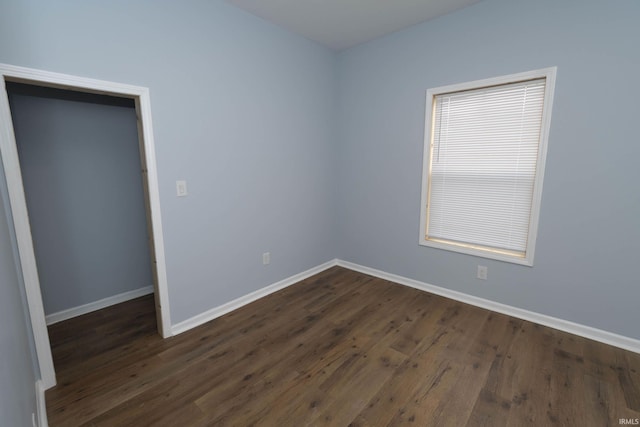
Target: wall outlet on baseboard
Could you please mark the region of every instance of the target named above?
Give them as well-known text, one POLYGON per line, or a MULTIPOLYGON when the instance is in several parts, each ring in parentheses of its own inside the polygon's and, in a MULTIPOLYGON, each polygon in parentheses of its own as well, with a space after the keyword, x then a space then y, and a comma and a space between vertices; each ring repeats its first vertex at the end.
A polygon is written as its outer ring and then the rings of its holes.
POLYGON ((262 254, 263 265, 267 265, 270 264, 270 252, 266 252, 262 254))
POLYGON ((477 265, 477 279, 483 280, 487 280, 488 274, 488 267, 486 266, 477 265))

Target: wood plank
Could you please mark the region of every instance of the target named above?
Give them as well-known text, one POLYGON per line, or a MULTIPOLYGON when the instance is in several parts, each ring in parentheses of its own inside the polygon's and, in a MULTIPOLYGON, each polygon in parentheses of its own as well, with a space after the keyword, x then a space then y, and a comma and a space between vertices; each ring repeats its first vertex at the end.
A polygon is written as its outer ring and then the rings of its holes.
POLYGON ((493 427, 506 426, 508 422, 508 417, 511 406, 511 401, 499 396, 494 393, 483 388, 479 394, 466 425, 478 427, 493 427))
POLYGON ((529 322, 523 322, 522 326, 513 341, 502 366, 498 366, 499 371, 490 373, 488 383, 495 384, 495 394, 511 401, 511 408, 507 425, 535 426, 544 425, 558 425, 557 415, 552 412, 554 403, 551 398, 554 380, 553 359, 553 338, 549 329, 529 322), (494 383, 492 378, 494 374, 499 379, 494 383))
POLYGON ((337 266, 166 341, 157 336, 152 295, 54 325, 50 329, 59 385, 46 393, 50 426, 111 426, 115 425, 192 426, 310 425, 379 426, 390 425, 487 426, 620 425, 619 420, 640 418, 640 355, 406 287, 337 266))

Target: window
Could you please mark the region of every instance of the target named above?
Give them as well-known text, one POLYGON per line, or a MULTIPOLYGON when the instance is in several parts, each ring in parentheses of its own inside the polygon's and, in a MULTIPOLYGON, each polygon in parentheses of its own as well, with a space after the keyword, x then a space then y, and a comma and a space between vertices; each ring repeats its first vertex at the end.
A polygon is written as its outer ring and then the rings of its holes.
POLYGON ((420 244, 428 246, 532 266, 535 243, 556 68, 554 67, 530 72, 427 90, 427 97, 420 244))

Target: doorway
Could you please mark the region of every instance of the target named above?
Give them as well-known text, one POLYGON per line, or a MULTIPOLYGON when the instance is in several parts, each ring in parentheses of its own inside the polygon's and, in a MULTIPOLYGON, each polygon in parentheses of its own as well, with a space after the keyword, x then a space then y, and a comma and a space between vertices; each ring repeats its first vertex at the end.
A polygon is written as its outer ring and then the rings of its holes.
POLYGON ((144 88, 17 67, 0 64, 0 149, 5 173, 22 272, 40 372, 44 387, 49 388, 55 385, 55 375, 45 317, 44 308, 33 243, 20 162, 6 86, 8 84, 25 84, 39 87, 63 89, 78 94, 86 93, 112 96, 132 102, 137 118, 138 147, 142 173, 143 190, 140 195, 144 200, 151 261, 151 273, 155 297, 157 328, 161 336, 166 337, 171 336, 163 239, 162 234, 158 189, 148 89, 144 88))

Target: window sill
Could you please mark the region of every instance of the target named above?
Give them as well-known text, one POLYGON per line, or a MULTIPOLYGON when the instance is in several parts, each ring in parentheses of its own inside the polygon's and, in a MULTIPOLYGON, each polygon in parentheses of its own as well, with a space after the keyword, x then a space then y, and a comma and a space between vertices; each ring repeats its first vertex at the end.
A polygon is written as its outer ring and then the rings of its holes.
POLYGON ((469 246, 461 244, 448 243, 444 241, 438 241, 431 239, 421 238, 419 244, 423 246, 469 255, 521 265, 532 267, 533 265, 533 253, 527 253, 523 256, 495 251, 488 249, 482 249, 478 247, 469 246))

